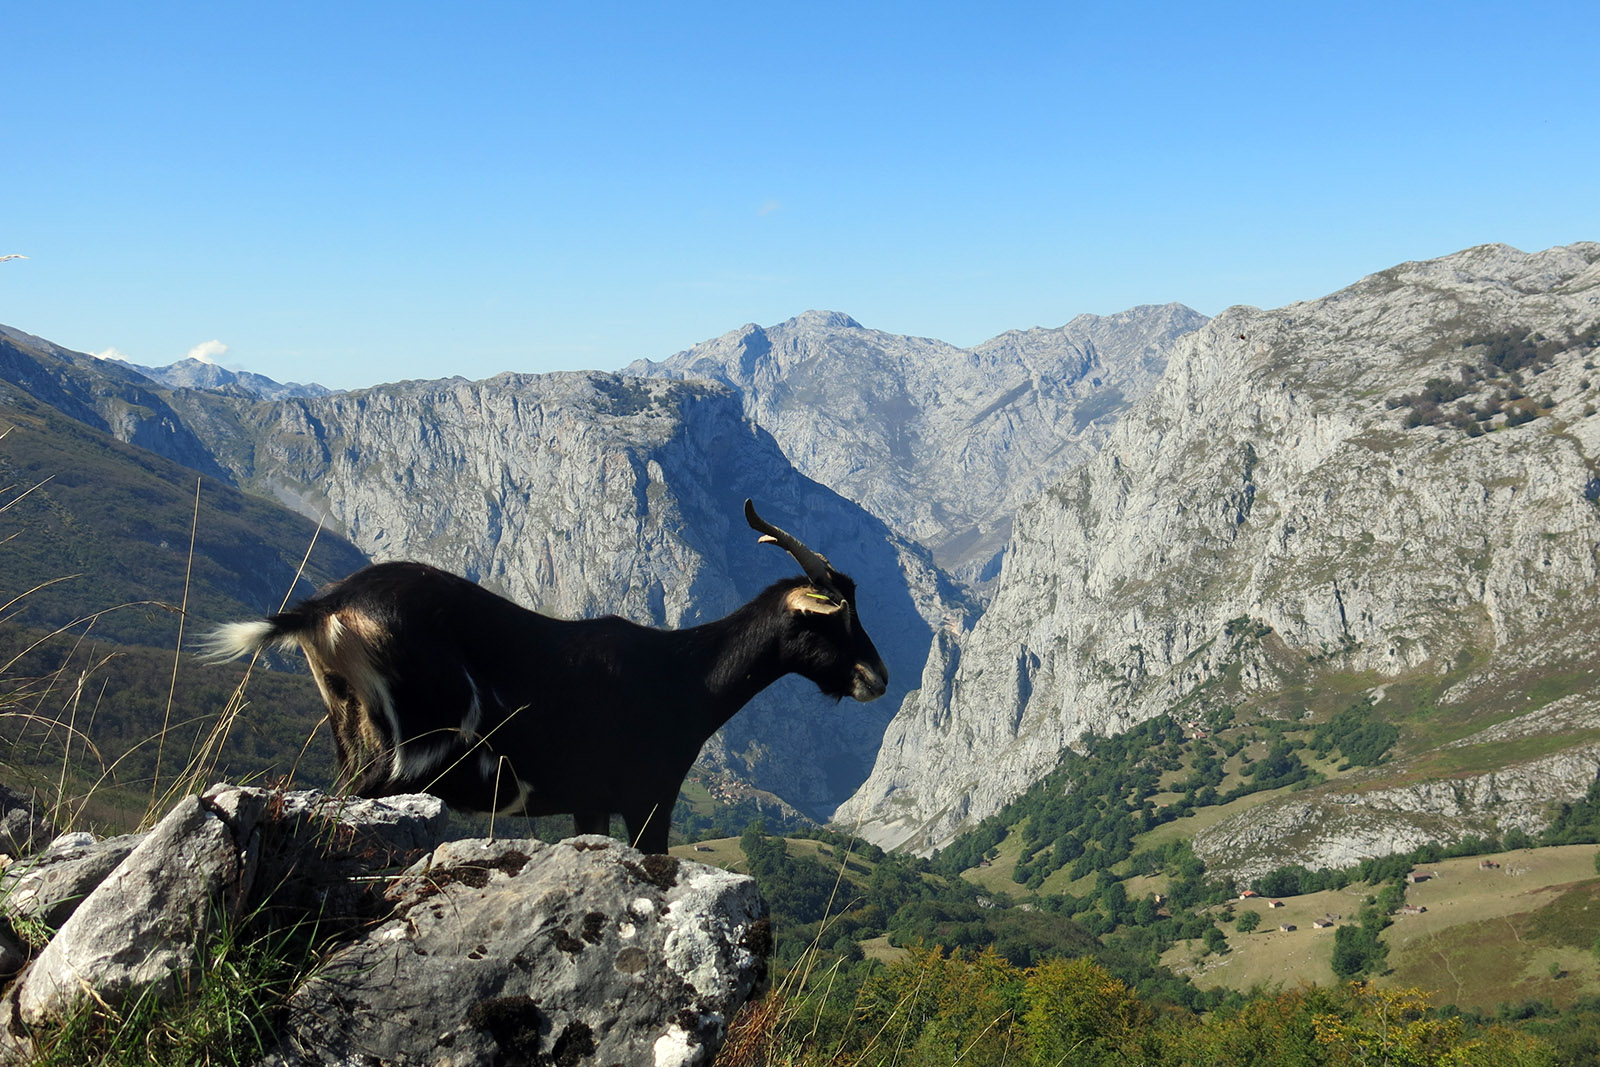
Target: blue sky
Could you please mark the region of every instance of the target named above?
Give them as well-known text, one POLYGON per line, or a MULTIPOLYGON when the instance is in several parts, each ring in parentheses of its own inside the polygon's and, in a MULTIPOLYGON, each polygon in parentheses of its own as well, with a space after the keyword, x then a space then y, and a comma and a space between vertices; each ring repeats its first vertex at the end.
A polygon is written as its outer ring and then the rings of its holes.
POLYGON ((1210 315, 1235 302, 1270 307, 1322 295, 1383 267, 1497 240, 1529 250, 1600 237, 1599 4, 1577 3, 1245 5, 897 4, 213 4, 21 3, 0 9, 0 251, 30 258, 0 263, 0 321, 73 348, 163 365, 194 351, 277 378, 351 387, 401 379, 620 366, 638 357, 661 358, 748 322, 772 324, 814 307, 846 312, 871 327, 972 345, 1001 332, 1175 299, 1210 315))

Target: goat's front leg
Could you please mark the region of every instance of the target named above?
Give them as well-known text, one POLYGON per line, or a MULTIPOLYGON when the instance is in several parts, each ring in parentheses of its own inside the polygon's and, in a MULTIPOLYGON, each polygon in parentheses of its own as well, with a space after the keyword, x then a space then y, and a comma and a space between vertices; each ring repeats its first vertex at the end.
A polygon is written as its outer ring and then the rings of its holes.
POLYGON ((677 798, 675 793, 671 801, 657 804, 645 812, 623 812, 631 845, 646 854, 667 853, 672 808, 677 798))
POLYGON ((573 818, 576 835, 591 834, 605 836, 609 834, 610 828, 610 812, 585 812, 583 813, 574 813, 573 818))

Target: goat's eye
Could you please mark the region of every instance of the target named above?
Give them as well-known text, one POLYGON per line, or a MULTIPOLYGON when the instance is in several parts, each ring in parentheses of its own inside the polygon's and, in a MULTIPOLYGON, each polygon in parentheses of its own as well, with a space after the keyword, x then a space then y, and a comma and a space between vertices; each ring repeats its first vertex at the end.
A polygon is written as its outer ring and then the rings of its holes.
POLYGON ((831 605, 837 603, 834 599, 828 595, 817 592, 808 591, 805 595, 814 600, 831 605))

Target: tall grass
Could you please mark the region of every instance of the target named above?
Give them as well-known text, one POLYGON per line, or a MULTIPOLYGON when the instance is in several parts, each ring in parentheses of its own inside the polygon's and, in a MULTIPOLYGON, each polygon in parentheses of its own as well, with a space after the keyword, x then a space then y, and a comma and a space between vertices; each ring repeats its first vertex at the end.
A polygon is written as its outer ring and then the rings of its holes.
POLYGON ((277 1042, 277 1028, 291 994, 316 971, 322 946, 315 923, 274 930, 255 915, 215 924, 218 933, 202 950, 193 985, 169 997, 152 985, 127 1004, 111 1004, 89 991, 77 1010, 57 1025, 34 1032, 32 1067, 236 1067, 257 1063, 277 1042))
POLYGON ((847 874, 857 838, 853 833, 848 846, 836 850, 837 868, 823 917, 796 962, 765 994, 748 1002, 732 1019, 725 1043, 715 1062, 721 1067, 811 1067, 880 1061, 884 1050, 909 1034, 915 989, 902 996, 887 1020, 872 1033, 860 1033, 859 990, 840 978, 844 959, 827 954, 822 948, 849 906, 841 894, 850 885, 847 874))
MULTIPOLYGON (((31 595, 81 576, 67 575, 39 582, 0 605, 0 740, 0 767, 8 784, 27 788, 47 800, 45 810, 56 829, 128 830, 149 828, 181 796, 200 792, 218 779, 226 761, 228 742, 249 704, 246 695, 255 660, 218 706, 183 713, 179 678, 192 661, 185 651, 195 547, 201 516, 201 484, 197 479, 183 583, 175 603, 140 599, 96 610, 40 631, 27 630, 21 621, 31 595), (146 652, 96 641, 94 634, 104 618, 126 611, 169 613, 177 622, 163 694, 140 690, 161 703, 160 724, 150 734, 126 744, 119 738, 109 759, 96 734, 122 730, 129 690, 116 688, 119 662, 138 672, 146 652)), ((47 479, 21 490, 16 486, 0 488, 0 517, 48 483, 47 479)), ((303 575, 317 540, 314 533, 281 602, 286 604, 303 575)), ((282 782, 292 782, 315 734, 313 726, 282 782)), ((19 534, 0 539, 0 548, 19 534)))
MULTIPOLYGON (((122 794, 109 808, 132 802, 127 783, 119 782, 119 766, 154 747, 155 763, 135 825, 142 830, 154 824, 182 796, 197 793, 215 781, 229 737, 245 709, 253 660, 219 711, 180 715, 179 681, 196 530, 201 510, 198 481, 187 568, 179 605, 144 600, 99 610, 20 642, 0 664, 0 725, 10 724, 12 754, 29 758, 1 764, 7 781, 48 799, 40 811, 58 831, 126 822, 121 818, 92 819, 98 798, 107 790, 122 794), (91 636, 99 619, 114 611, 151 608, 175 613, 179 622, 160 729, 108 760, 93 738, 107 701, 116 700, 105 671, 125 651, 98 648, 91 636), (49 648, 60 654, 59 665, 39 674, 22 669, 31 657, 49 648), (183 735, 193 738, 179 766, 169 768, 169 742, 183 735), (47 777, 38 770, 53 750, 54 771, 47 777)), ((70 1018, 32 1035, 35 1067, 241 1065, 257 1062, 275 1043, 275 1025, 291 994, 314 969, 323 948, 317 924, 303 921, 282 929, 258 912, 211 925, 218 932, 205 944, 193 984, 173 998, 152 987, 127 1004, 108 1003, 85 985, 86 996, 70 1018)), ((0 926, 35 951, 55 933, 40 922, 7 916, 0 894, 0 926)), ((0 631, 15 630, 30 593, 72 578, 68 576, 41 583, 0 606, 0 631)), ((40 487, 42 482, 22 491, 0 487, 2 515, 40 487)), ((314 537, 294 577, 298 583, 315 542, 314 537)))

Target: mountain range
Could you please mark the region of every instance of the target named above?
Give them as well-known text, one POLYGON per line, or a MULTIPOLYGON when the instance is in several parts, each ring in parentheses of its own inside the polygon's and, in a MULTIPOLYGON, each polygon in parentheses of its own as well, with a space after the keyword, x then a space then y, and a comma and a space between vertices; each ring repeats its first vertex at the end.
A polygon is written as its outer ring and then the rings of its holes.
POLYGON ((1060 329, 1013 331, 969 349, 872 330, 841 313, 814 311, 770 327, 746 326, 667 358, 600 372, 410 382, 339 393, 178 368, 154 377, 0 327, 0 375, 19 402, 46 406, 108 441, 138 448, 325 526, 366 559, 420 558, 457 571, 539 609, 570 616, 611 612, 661 626, 718 616, 788 570, 781 554, 758 548, 738 515, 746 495, 857 578, 863 617, 890 666, 893 689, 878 705, 835 708, 794 683, 765 694, 706 747, 702 765, 888 845, 930 851, 1001 807, 1056 765, 1063 749, 1163 714, 1199 724, 1228 716, 1309 725, 1359 705, 1401 738, 1383 763, 1338 771, 1212 828, 1197 843, 1214 865, 1246 872, 1291 860, 1320 866, 1407 842, 1540 824, 1552 802, 1582 796, 1600 766, 1600 667, 1581 635, 1596 622, 1600 371, 1592 375, 1600 300, 1600 245, 1583 243, 1533 254, 1491 245, 1378 273, 1327 297, 1273 310, 1232 307, 1213 320, 1173 303, 1074 319, 1060 329))
POLYGON ((929 548, 938 564, 969 586, 981 586, 995 575, 1017 507, 1095 452, 1123 410, 1151 389, 1164 370, 1167 350, 1176 338, 1203 325, 1205 317, 1179 304, 1139 307, 1111 316, 1079 315, 1060 329, 1013 330, 968 350, 927 338, 903 337, 865 328, 847 315, 814 311, 767 329, 751 324, 661 361, 631 363, 625 373, 725 383, 739 394, 747 418, 770 431, 794 467, 892 523, 895 530, 929 548))

